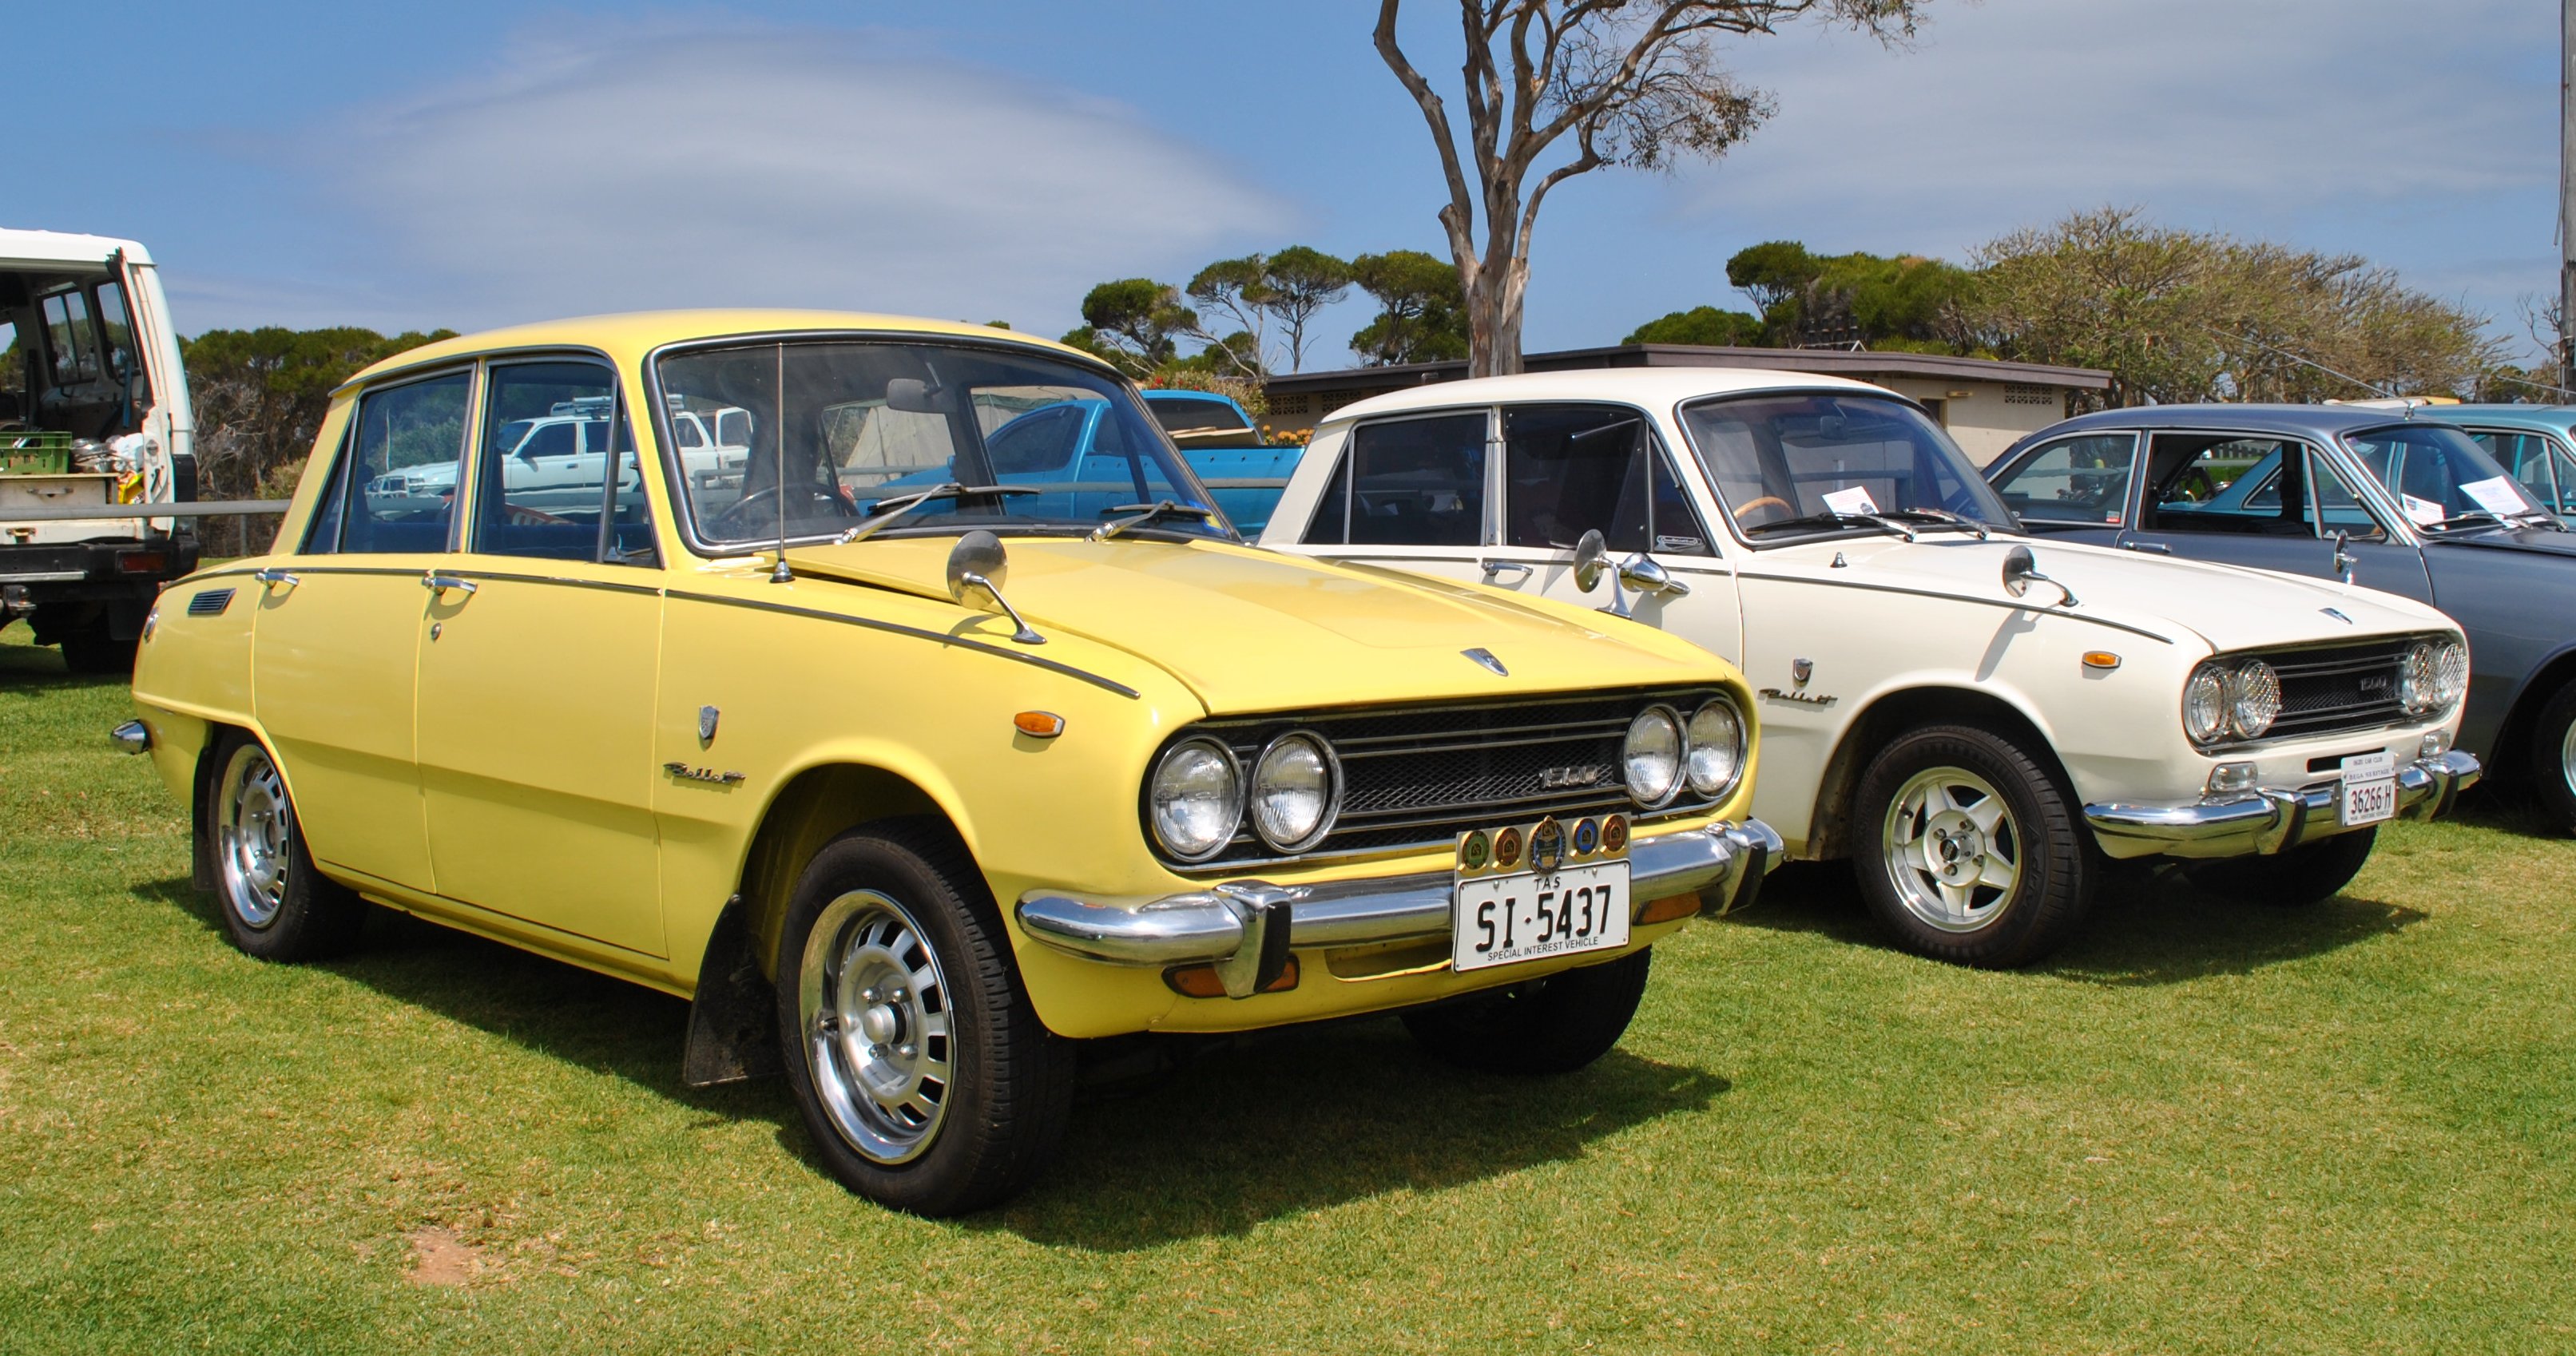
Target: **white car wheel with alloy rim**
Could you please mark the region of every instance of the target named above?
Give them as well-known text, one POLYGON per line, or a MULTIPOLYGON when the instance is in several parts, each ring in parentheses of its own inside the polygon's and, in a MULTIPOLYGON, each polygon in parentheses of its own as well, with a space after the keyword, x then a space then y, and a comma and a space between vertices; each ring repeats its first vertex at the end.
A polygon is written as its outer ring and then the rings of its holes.
POLYGON ((2022 841, 2004 798, 1984 778, 1959 767, 1933 767, 1915 775, 1898 792, 1883 825, 1882 840, 1887 866, 1900 902, 1925 924, 1951 933, 1980 930, 2011 904, 2021 876, 2022 841))
POLYGON ((1991 967, 2025 965, 2054 949, 2075 931, 2089 902, 2094 858, 2083 823, 2059 773, 2005 730, 1956 723, 1901 730, 1883 745, 1857 781, 1849 823, 1861 892, 1884 929, 1905 949, 1938 959, 1991 967))

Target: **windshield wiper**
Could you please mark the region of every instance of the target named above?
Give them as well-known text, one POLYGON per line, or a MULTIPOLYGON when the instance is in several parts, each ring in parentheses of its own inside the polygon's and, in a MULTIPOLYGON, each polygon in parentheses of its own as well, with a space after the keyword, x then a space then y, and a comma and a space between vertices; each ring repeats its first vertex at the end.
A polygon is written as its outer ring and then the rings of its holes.
POLYGON ((1103 512, 1130 515, 1114 519, 1091 531, 1088 538, 1093 541, 1105 541, 1120 535, 1131 529, 1164 517, 1192 517, 1204 524, 1214 522, 1216 510, 1203 506, 1163 500, 1153 504, 1130 504, 1113 506, 1103 512))
POLYGON ((847 544, 866 539, 926 503, 942 498, 961 498, 982 495, 1027 495, 1041 492, 1033 487, 995 485, 969 486, 954 482, 948 482, 908 495, 875 501, 871 506, 877 512, 836 537, 835 544, 847 544))
POLYGON ((2427 523, 2419 523, 2418 526, 2427 530, 2440 530, 2483 523, 2495 526, 2508 526, 2505 518, 2493 512, 2481 509, 2467 511, 2427 523))
POLYGON ((1920 518, 1935 524, 1950 526, 1973 533, 1978 540, 1986 540, 1990 533, 1984 524, 1949 510, 1933 508, 1887 510, 1884 516, 1894 519, 1920 518))
POLYGON ((1872 526, 1910 542, 1918 540, 1915 531, 1902 523, 1876 513, 1846 513, 1828 511, 1773 521, 1743 529, 1748 536, 1777 530, 1819 526, 1836 527, 1859 525, 1872 526))

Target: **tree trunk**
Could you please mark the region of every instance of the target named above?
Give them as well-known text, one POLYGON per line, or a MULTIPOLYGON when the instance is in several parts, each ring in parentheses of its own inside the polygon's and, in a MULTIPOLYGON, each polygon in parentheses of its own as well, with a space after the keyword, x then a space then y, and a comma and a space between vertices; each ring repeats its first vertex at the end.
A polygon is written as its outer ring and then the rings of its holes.
POLYGON ((1525 256, 1508 256, 1497 266, 1480 265, 1468 276, 1474 280, 1464 289, 1470 344, 1468 376, 1475 377, 1517 374, 1524 370, 1522 348, 1523 306, 1529 267, 1525 256))

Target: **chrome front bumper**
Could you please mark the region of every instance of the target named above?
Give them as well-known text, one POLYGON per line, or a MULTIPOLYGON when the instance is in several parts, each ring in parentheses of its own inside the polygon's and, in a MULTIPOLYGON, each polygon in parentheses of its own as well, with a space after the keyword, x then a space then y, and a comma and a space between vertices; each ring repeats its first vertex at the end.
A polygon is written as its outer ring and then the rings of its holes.
MULTIPOLYGON (((1247 879, 1143 901, 1087 900, 1052 891, 1032 891, 1018 900, 1017 917, 1027 936, 1062 952, 1114 964, 1142 966, 1213 964, 1229 995, 1246 998, 1283 965, 1290 948, 1337 947, 1448 939, 1451 934, 1453 874, 1439 871, 1294 887, 1247 879)), ((1782 837, 1758 819, 1633 840, 1629 853, 1632 898, 1638 905, 1675 895, 1700 894, 1704 913, 1723 913, 1754 903, 1764 878, 1785 856, 1782 837)))
MULTIPOLYGON (((2176 806, 2088 804, 2083 812, 2105 854, 2116 859, 2161 855, 2186 858, 2221 858, 2274 853, 2343 832, 2338 809, 2339 782, 2327 782, 2296 789, 2256 788, 2239 794, 2176 806)), ((2431 819, 2449 811, 2460 793, 2477 783, 2483 772, 2475 756, 2455 750, 2398 768, 2398 819, 2431 819)))

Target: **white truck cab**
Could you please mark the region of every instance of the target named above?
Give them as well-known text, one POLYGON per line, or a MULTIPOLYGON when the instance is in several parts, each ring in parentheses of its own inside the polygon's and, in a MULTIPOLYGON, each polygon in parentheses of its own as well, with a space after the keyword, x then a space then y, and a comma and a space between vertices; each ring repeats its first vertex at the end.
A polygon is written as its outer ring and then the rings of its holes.
POLYGON ((0 625, 27 619, 41 643, 61 645, 70 667, 87 672, 125 672, 160 585, 196 568, 196 535, 181 519, 151 514, 152 506, 194 501, 193 421, 179 345, 156 268, 143 246, 130 240, 34 230, 0 229, 0 625), (129 505, 133 516, 97 516, 129 505))

